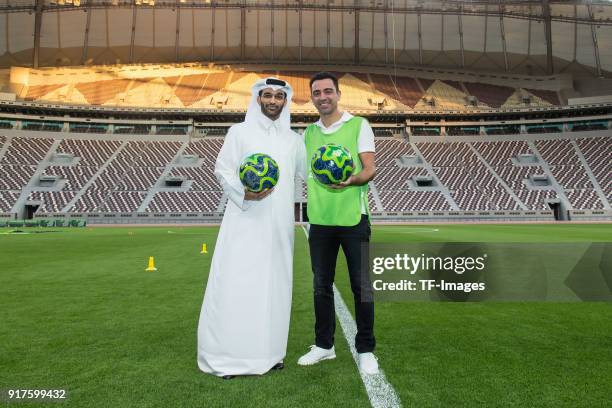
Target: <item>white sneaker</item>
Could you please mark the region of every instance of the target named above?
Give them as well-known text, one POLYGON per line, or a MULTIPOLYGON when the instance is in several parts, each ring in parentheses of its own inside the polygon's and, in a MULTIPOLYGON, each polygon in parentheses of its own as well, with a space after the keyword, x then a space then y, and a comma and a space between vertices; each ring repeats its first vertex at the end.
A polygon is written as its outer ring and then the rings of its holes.
POLYGON ((325 349, 312 345, 310 347, 310 351, 301 357, 299 359, 297 363, 302 366, 313 365, 323 360, 334 359, 336 358, 335 349, 332 345, 332 349, 325 349))
POLYGON ((359 365, 359 369, 365 374, 379 374, 379 369, 377 359, 372 352, 367 352, 365 353, 359 353, 358 355, 359 365))

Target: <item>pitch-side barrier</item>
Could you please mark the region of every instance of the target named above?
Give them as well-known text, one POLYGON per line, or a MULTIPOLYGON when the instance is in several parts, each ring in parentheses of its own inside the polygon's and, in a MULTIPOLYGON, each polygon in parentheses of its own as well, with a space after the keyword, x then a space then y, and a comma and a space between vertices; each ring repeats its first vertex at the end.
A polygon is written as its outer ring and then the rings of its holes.
MULTIPOLYGON (((374 223, 381 222, 493 222, 555 222, 554 212, 546 210, 537 210, 535 211, 424 211, 402 212, 372 212, 371 216, 374 223)), ((33 221, 48 220, 62 220, 68 225, 73 220, 83 220, 90 224, 169 224, 174 223, 195 224, 218 223, 222 220, 223 213, 212 213, 51 213, 35 214, 33 221)), ((569 221, 582 222, 612 221, 612 210, 568 210, 569 221)), ((11 221, 28 221, 18 219, 17 214, 9 213, 0 213, 0 226, 8 226, 11 221)))

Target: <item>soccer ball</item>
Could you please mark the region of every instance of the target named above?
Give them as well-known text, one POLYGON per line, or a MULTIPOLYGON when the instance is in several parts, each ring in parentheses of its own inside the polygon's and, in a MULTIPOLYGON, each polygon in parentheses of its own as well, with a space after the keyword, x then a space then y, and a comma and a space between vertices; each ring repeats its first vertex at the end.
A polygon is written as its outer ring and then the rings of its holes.
POLYGON ((324 185, 338 184, 347 180, 352 174, 354 170, 354 163, 350 153, 347 149, 342 146, 335 144, 327 144, 318 148, 315 152, 311 160, 311 167, 314 178, 324 185))
POLYGON ((273 158, 266 154, 262 153, 256 153, 247 157, 240 166, 239 171, 239 176, 242 183, 248 191, 257 193, 274 187, 277 183, 279 178, 279 170, 277 162, 273 158))

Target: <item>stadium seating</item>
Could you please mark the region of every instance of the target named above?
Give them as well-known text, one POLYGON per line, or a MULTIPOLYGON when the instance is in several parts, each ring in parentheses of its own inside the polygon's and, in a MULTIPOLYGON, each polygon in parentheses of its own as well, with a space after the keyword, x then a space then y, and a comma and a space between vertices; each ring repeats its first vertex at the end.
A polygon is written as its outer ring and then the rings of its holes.
POLYGON ((424 92, 422 91, 417 82, 414 78, 401 77, 397 78, 395 82, 399 96, 399 99, 402 103, 411 108, 414 108, 417 103, 422 97, 424 92))
POLYGON ((376 139, 376 167, 382 167, 393 166, 399 157, 409 155, 414 155, 414 151, 409 144, 401 140, 395 139, 376 139))
POLYGON ((596 193, 593 189, 594 187, 586 171, 583 167, 577 154, 572 144, 569 140, 547 140, 543 141, 536 141, 535 144, 543 158, 547 162, 556 181, 563 188, 570 203, 574 209, 598 209, 603 208, 603 204, 596 193))
POLYGON ((483 157, 491 166, 507 166, 512 165, 512 158, 516 158, 521 154, 527 154, 531 152, 527 143, 523 141, 518 141, 515 140, 511 141, 478 142, 471 144, 483 157))
POLYGON ((80 158, 79 165, 86 166, 99 166, 105 163, 110 157, 120 146, 121 142, 116 141, 92 140, 64 139, 56 149, 57 153, 70 153, 80 158))
POLYGON ((160 192, 156 193, 146 210, 148 212, 181 212, 185 213, 192 212, 211 212, 215 211, 219 204, 222 193, 219 191, 209 191, 205 192, 199 191, 190 191, 186 192, 160 192))
POLYGON ((145 192, 137 191, 114 191, 106 199, 102 207, 97 211, 102 212, 135 212, 139 207, 146 195, 145 192))
POLYGON ((230 72, 225 71, 223 72, 218 72, 210 73, 207 78, 201 91, 199 96, 202 100, 209 96, 216 92, 224 89, 230 76, 230 72))
MULTIPOLYGON (((456 141, 410 143, 401 137, 376 137, 377 176, 368 197, 372 210, 389 212, 461 210, 549 210, 548 200, 567 199, 571 209, 600 209, 609 204, 612 186, 609 158, 612 154, 609 139, 601 137, 535 139, 531 142, 520 140, 484 140, 476 142, 456 141), (590 176, 591 172, 609 202, 604 202, 590 176), (539 155, 544 162, 534 161, 539 155), (582 156, 589 167, 584 168, 582 156), (553 184, 545 182, 552 177, 553 184)), ((223 143, 223 137, 207 137, 191 141, 155 140, 110 140, 108 136, 99 139, 32 137, 25 135, 17 137, 0 137, 3 155, 0 161, 0 212, 10 212, 17 202, 39 205, 38 214, 58 212, 92 213, 175 212, 196 213, 223 210, 224 194, 213 172, 216 157, 223 143), (179 183, 175 186, 163 182, 166 176, 178 178, 179 183)), ((296 191, 296 198, 305 199, 305 187, 301 181, 296 191)))
POLYGON ((561 105, 557 92, 553 91, 537 89, 533 89, 527 88, 526 91, 536 96, 542 100, 552 105, 556 106, 561 105))
POLYGON ((575 163, 578 159, 572 145, 569 140, 565 139, 561 140, 549 139, 551 140, 539 140, 535 142, 535 144, 543 159, 551 166, 575 163))
POLYGON ((77 166, 70 167, 66 166, 48 166, 44 171, 43 175, 50 176, 60 176, 61 179, 67 180, 63 189, 71 191, 79 191, 93 176, 97 171, 97 167, 77 166))
POLYGON ((596 138, 589 138, 577 139, 576 142, 580 149, 587 163, 608 201, 612 203, 612 165, 609 158, 612 157, 612 146, 610 142, 610 138, 598 137, 596 138))
POLYGON ((19 193, 10 191, 4 191, 0 190, 0 212, 6 213, 10 213, 12 208, 19 197, 19 193))
POLYGON ((404 167, 395 166, 391 167, 385 167, 379 168, 378 174, 375 180, 375 184, 378 190, 387 190, 391 191, 408 190, 408 180, 415 176, 424 176, 428 174, 426 169, 417 167, 404 167))
POLYGON ((38 209, 38 213, 56 213, 61 211, 76 194, 74 191, 35 191, 30 193, 27 199, 29 201, 36 201, 41 203, 38 209))
POLYGON ((79 213, 85 213, 94 212, 100 208, 105 200, 109 193, 108 189, 99 190, 94 187, 91 187, 83 193, 70 210, 79 213))
POLYGON ((191 190, 206 191, 218 191, 222 188, 213 173, 213 167, 207 167, 194 168, 186 167, 175 167, 171 172, 170 176, 183 176, 189 180, 193 180, 191 190))
MULTIPOLYGON (((267 75, 279 76, 292 84, 294 91, 294 108, 315 112, 310 100, 309 79, 315 71, 278 71, 274 69, 246 70, 242 67, 174 66, 168 64, 154 69, 137 66, 130 67, 128 76, 122 67, 105 66, 102 71, 95 68, 73 68, 80 81, 75 78, 68 80, 72 75, 71 68, 43 68, 31 72, 44 76, 53 85, 32 85, 24 84, 18 98, 30 101, 47 101, 57 103, 166 108, 245 109, 250 98, 250 88, 255 81, 267 75)), ((401 72, 390 75, 383 73, 335 72, 340 79, 343 93, 342 103, 345 108, 376 111, 382 110, 460 110, 469 111, 474 109, 526 107, 522 96, 529 96, 529 106, 542 107, 560 105, 559 95, 555 89, 515 88, 510 82, 498 79, 497 84, 465 81, 453 77, 438 79, 415 78, 401 72)), ((101 132, 100 127, 84 127, 86 132, 101 132)), ((42 125, 33 123, 25 126, 31 130, 42 125)))
POLYGON ((477 83, 469 82, 465 82, 464 85, 469 94, 475 96, 478 100, 478 101, 491 107, 500 108, 506 101, 515 91, 515 89, 505 86, 477 83))
POLYGON ((163 168, 157 167, 133 167, 123 174, 121 181, 117 185, 116 189, 120 191, 147 191, 154 185, 161 175, 163 171, 163 168))
POLYGON ((299 105, 307 104, 310 100, 310 92, 309 81, 314 72, 301 72, 297 71, 295 72, 284 72, 279 75, 279 78, 286 81, 290 83, 293 89, 293 102, 299 105))
POLYGON ((573 208, 578 210, 593 209, 603 209, 604 207, 599 197, 596 192, 592 189, 573 189, 575 190, 566 191, 565 193, 569 201, 573 208))
POLYGON ((174 92, 183 104, 185 106, 190 106, 199 100, 200 91, 201 91, 208 76, 208 74, 196 74, 194 75, 187 75, 182 77, 176 86, 174 92))
MULTIPOLYGON (((71 139, 59 140, 49 163, 44 165, 41 175, 51 180, 58 179, 59 183, 42 188, 35 186, 26 199, 31 202, 42 202, 37 213, 47 213, 64 211, 79 212, 132 212, 139 209, 151 188, 158 182, 165 168, 174 165, 173 160, 185 142, 152 142, 136 141, 124 142, 105 140, 71 139), (68 163, 55 162, 54 156, 67 157, 68 163), (58 192, 53 188, 62 188, 58 192)), ((36 168, 48 153, 53 143, 53 139, 37 138, 13 138, 0 166, 0 187, 2 212, 10 211, 20 195, 19 191, 25 187, 33 176, 36 168), (5 164, 17 162, 33 163, 31 165, 5 164)), ((221 188, 211 171, 214 161, 222 144, 222 138, 185 144, 185 154, 194 154, 202 159, 202 168, 178 166, 170 171, 169 175, 181 175, 192 181, 191 188, 205 193, 193 196, 194 200, 208 194, 211 198, 207 198, 204 211, 214 211, 220 204, 221 188)), ((166 199, 175 199, 176 194, 162 195, 153 202, 165 208, 180 208, 166 199)))
MULTIPOLYGON (((450 207, 443 196, 439 192, 421 191, 409 191, 409 180, 416 176, 428 176, 428 171, 422 167, 400 167, 398 160, 403 156, 415 156, 415 151, 406 141, 398 139, 375 138, 376 156, 377 176, 373 183, 376 187, 382 206, 381 210, 389 212, 402 211, 427 211, 450 207)), ((372 192, 370 202, 371 208, 376 208, 372 192)))
POLYGON ((467 105, 467 94, 463 91, 444 82, 436 79, 428 88, 425 93, 423 98, 415 105, 415 109, 420 110, 436 109, 437 110, 443 109, 452 110, 467 110, 475 108, 467 105), (433 105, 431 102, 433 99, 433 105))
POLYGON ((413 211, 437 211, 450 210, 451 208, 441 192, 433 191, 389 191, 379 193, 384 210, 390 212, 413 211))
POLYGON ((128 79, 117 79, 113 80, 110 80, 80 83, 74 87, 83 95, 88 102, 93 105, 102 105, 112 100, 114 100, 117 94, 125 92, 132 81, 128 79))
POLYGON ((537 175, 544 174, 544 169, 540 166, 535 165, 531 166, 504 166, 494 167, 493 169, 508 186, 515 191, 526 189, 526 181, 530 175, 537 175))
POLYGON ((520 200, 526 205, 528 209, 533 210, 548 210, 549 208, 546 203, 546 199, 551 199, 558 198, 557 194, 552 190, 533 190, 521 189, 515 191, 520 200))
POLYGON ((466 144, 458 142, 452 142, 450 143, 417 143, 416 145, 427 161, 434 167, 460 167, 468 164, 468 160, 473 162, 473 153, 471 152, 466 144))
POLYGON ((401 97, 398 95, 398 91, 396 86, 394 82, 389 75, 374 74, 370 74, 371 82, 375 89, 380 92, 394 99, 399 100, 403 102, 401 97))
POLYGON ((584 169, 581 165, 576 165, 562 166, 556 165, 558 166, 550 166, 551 171, 556 181, 565 189, 592 189, 593 185, 590 181, 588 176, 584 169))
MULTIPOLYGON (((549 197, 549 195, 540 193, 531 193, 527 188, 527 181, 529 176, 545 174, 544 170, 539 163, 523 163, 519 166, 516 162, 519 156, 525 154, 533 154, 528 144, 524 141, 513 140, 513 141, 478 142, 472 144, 479 153, 491 167, 492 169, 517 196, 521 201, 529 210, 544 209, 549 209, 545 206, 544 199, 549 197)), ((514 209, 504 204, 505 197, 498 204, 498 208, 503 208, 514 209)))
POLYGON ((5 153, 0 162, 2 164, 15 164, 22 165, 26 164, 31 165, 37 165, 46 155, 54 141, 53 139, 46 139, 37 138, 35 139, 19 137, 14 137, 11 141, 8 149, 5 153))
POLYGON ((204 164, 208 166, 214 166, 215 161, 223 143, 223 138, 206 138, 208 139, 197 140, 190 143, 187 148, 184 152, 184 154, 196 155, 203 159, 204 164))
POLYGON ((498 209, 492 206, 488 196, 484 195, 482 190, 477 189, 454 190, 452 193, 453 198, 461 210, 487 210, 498 209))
POLYGON ((47 85, 41 85, 29 86, 26 90, 23 95, 24 99, 31 100, 44 99, 44 97, 54 91, 63 86, 63 84, 51 84, 47 85))
MULTIPOLYGON (((547 171, 538 163, 519 163, 519 156, 534 154, 525 141, 513 140, 511 141, 494 141, 470 143, 487 164, 482 163, 465 142, 437 143, 419 143, 415 145, 423 156, 424 160, 431 165, 434 172, 444 187, 448 188, 450 195, 460 210, 518 210, 522 208, 529 210, 541 210, 548 209, 547 199, 557 199, 557 195, 552 186, 540 187, 531 186, 528 180, 530 176, 545 175, 547 171)), ((603 208, 586 172, 581 166, 571 144, 567 140, 561 141, 537 141, 542 150, 544 159, 550 158, 549 167, 553 176, 565 192, 573 209, 603 208), (575 165, 557 165, 566 161, 575 165), (558 146, 562 146, 566 149, 564 155, 558 146)), ((375 183, 385 211, 401 211, 406 206, 391 202, 396 198, 406 199, 419 196, 391 194, 390 192, 410 191, 408 180, 415 176, 427 176, 429 171, 422 167, 400 167, 397 163, 401 156, 414 155, 414 151, 409 144, 396 139, 386 140, 377 139, 377 164, 378 170, 375 183)), ((431 200, 418 200, 415 209, 428 207, 423 202, 431 203, 431 200)), ((445 208, 450 204, 446 203, 440 208, 445 208)))
POLYGON ((6 165, 0 165, 0 190, 19 190, 26 186, 35 172, 36 167, 32 166, 6 165))
POLYGON ((181 142, 150 142, 145 145, 143 150, 140 153, 134 164, 135 166, 158 167, 164 167, 172 161, 181 146, 181 142))

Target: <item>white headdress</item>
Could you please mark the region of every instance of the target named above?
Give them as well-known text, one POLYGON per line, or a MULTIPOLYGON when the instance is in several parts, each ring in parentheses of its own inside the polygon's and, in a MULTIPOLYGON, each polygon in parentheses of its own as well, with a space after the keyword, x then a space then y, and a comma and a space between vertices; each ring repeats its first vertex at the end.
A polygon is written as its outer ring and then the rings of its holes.
POLYGON ((258 81, 252 86, 252 98, 245 117, 245 122, 259 123, 260 120, 264 115, 261 110, 261 105, 256 101, 260 91, 267 88, 272 88, 274 91, 281 90, 285 92, 287 101, 283 109, 279 118, 281 128, 286 129, 290 129, 290 107, 293 91, 290 85, 285 81, 273 77, 269 77, 258 81))

